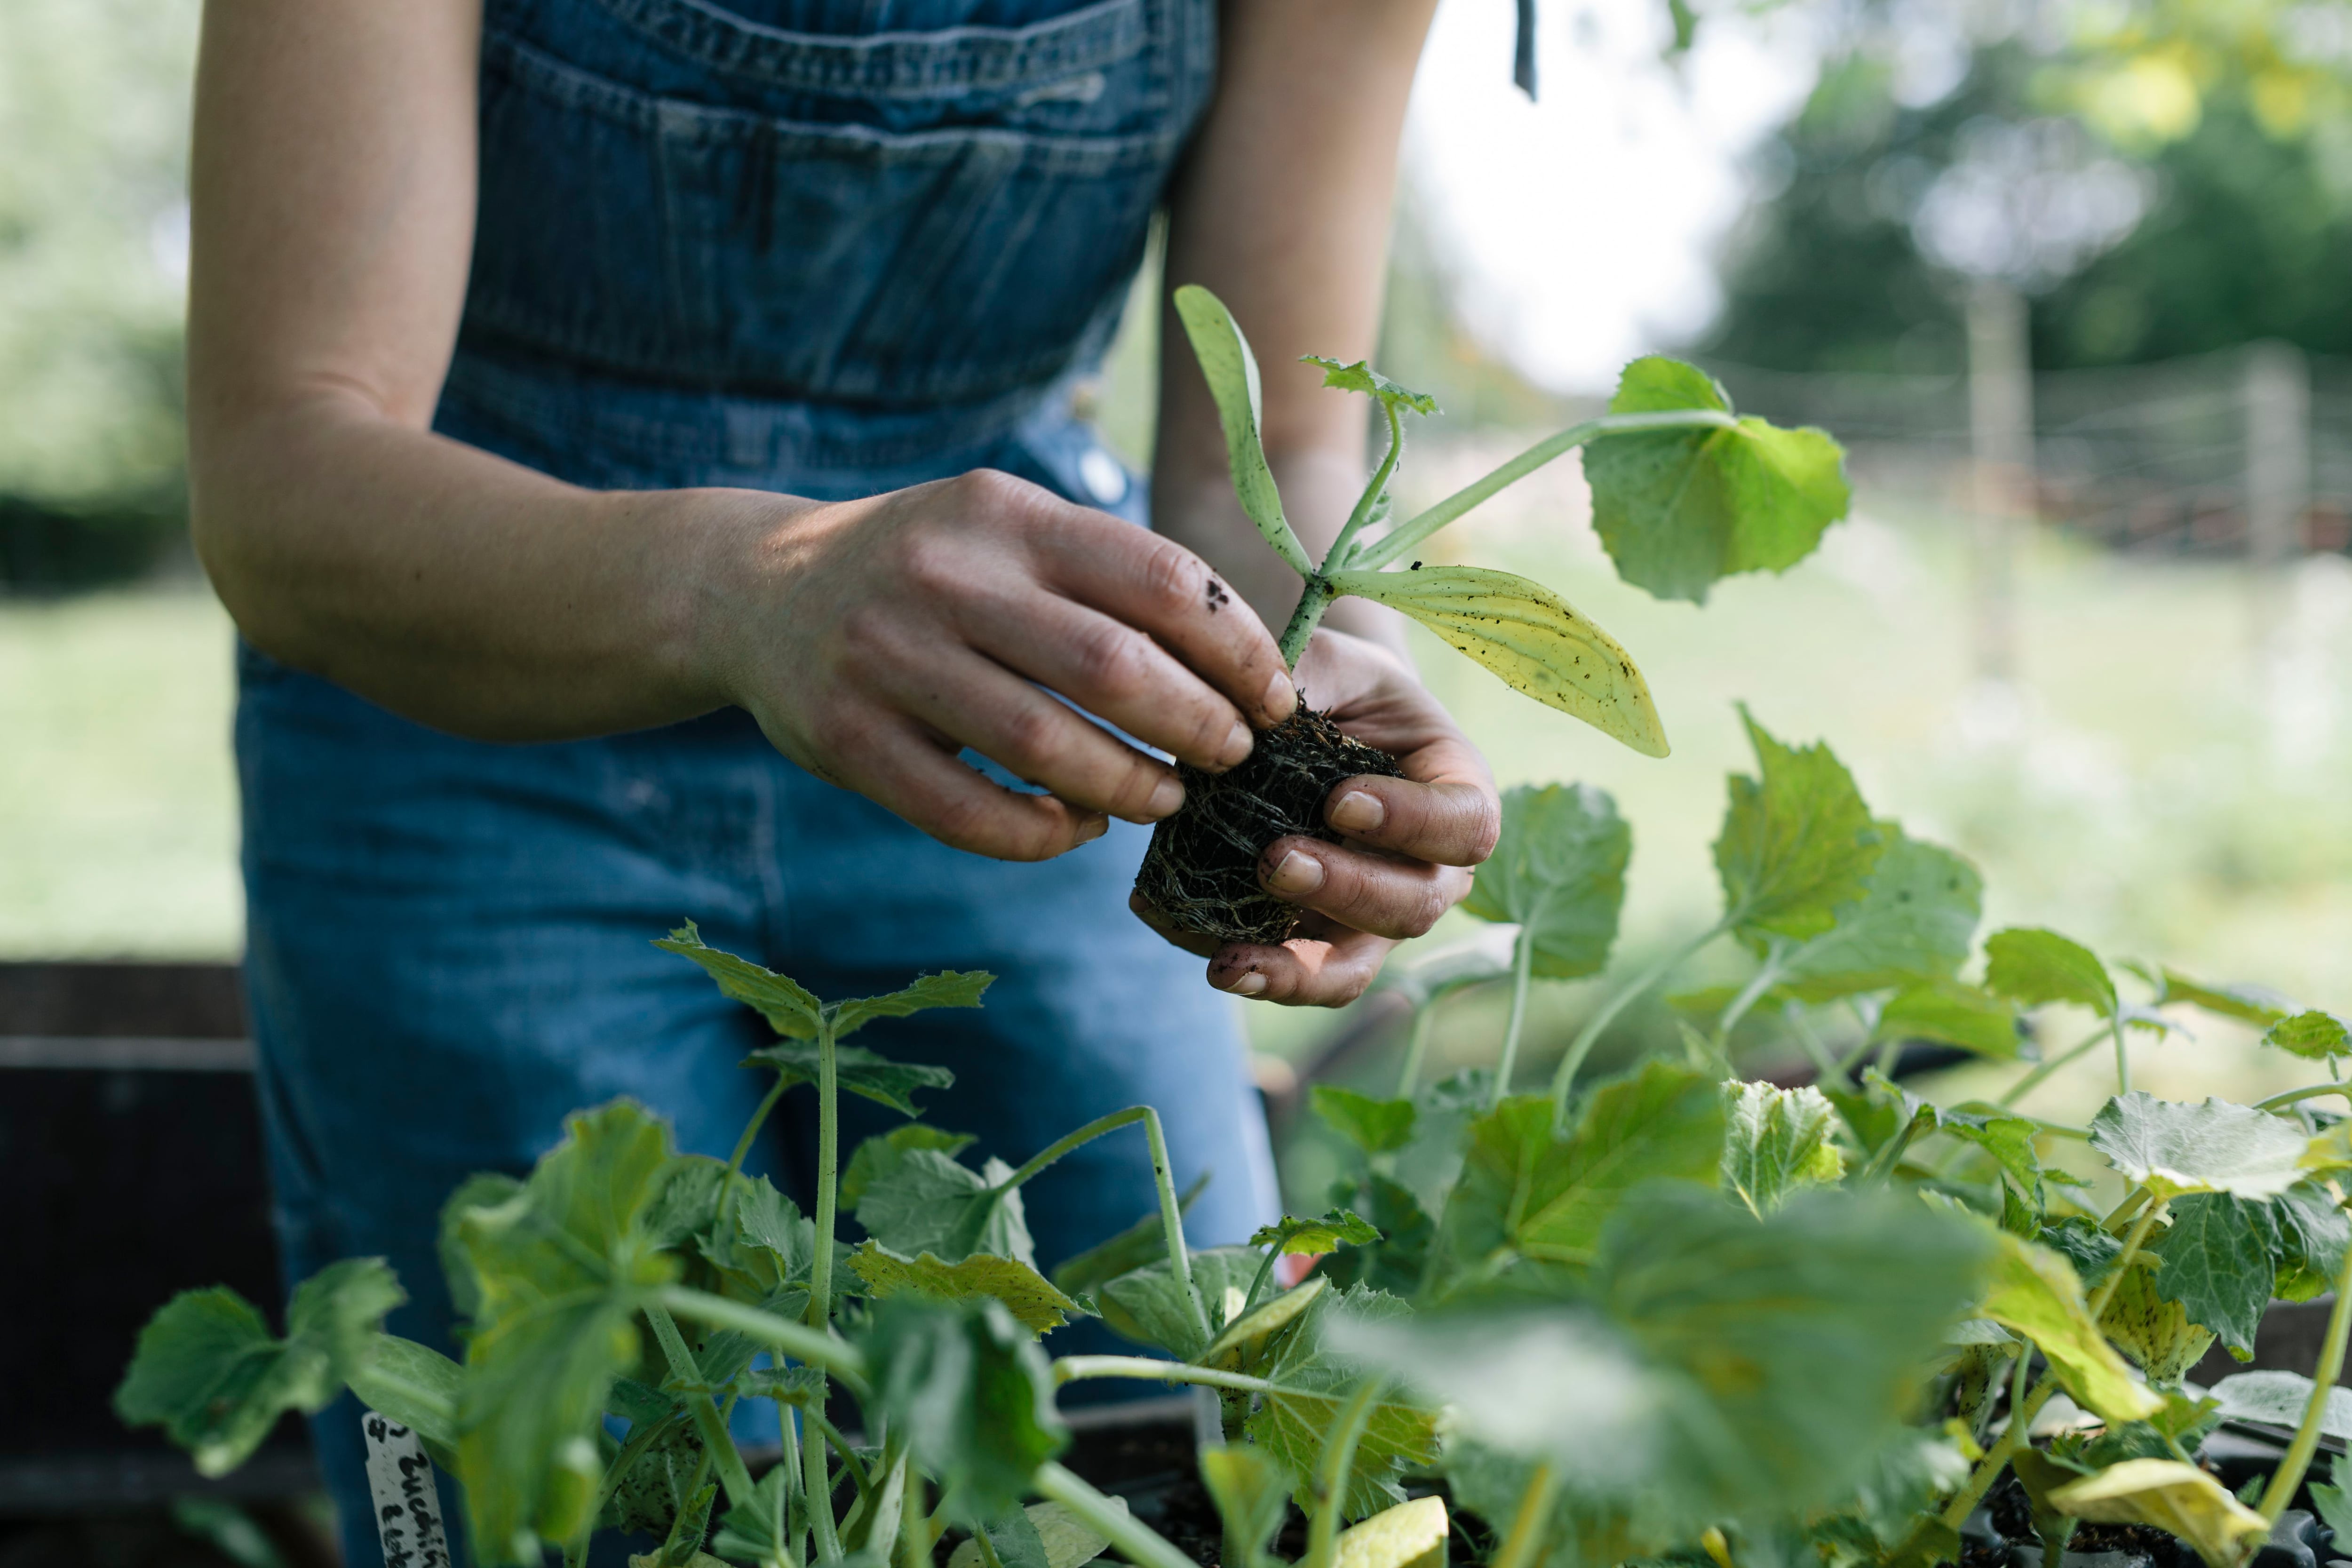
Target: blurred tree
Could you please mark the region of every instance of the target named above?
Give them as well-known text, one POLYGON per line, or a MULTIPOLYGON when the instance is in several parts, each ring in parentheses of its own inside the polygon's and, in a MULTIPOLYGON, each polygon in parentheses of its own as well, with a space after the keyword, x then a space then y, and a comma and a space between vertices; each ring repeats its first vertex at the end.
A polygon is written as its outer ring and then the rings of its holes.
POLYGON ((177 524, 184 509, 181 358, 187 213, 184 192, 189 95, 198 10, 195 0, 8 0, 0 6, 0 143, 13 153, 0 163, 0 581, 52 587, 137 569, 177 524))
POLYGON ((2289 22, 2256 4, 2236 8, 2223 29, 2198 0, 2169 0, 2129 10, 2132 25, 2081 35, 2067 48, 2038 51, 2013 37, 1975 47, 1957 84, 1922 105, 1901 102, 1888 39, 1864 40, 1831 61, 1801 112, 1759 153, 1759 199, 1727 249, 1725 307, 1701 347, 1725 360, 1784 370, 1958 371, 1964 356, 1958 281, 1969 273, 2004 277, 2031 296, 2036 363, 2050 368, 2150 361, 2276 336, 2319 353, 2352 353, 2352 295, 2339 281, 2352 246, 2352 114, 2337 71, 2286 59, 2273 32, 2242 26, 2246 15, 2289 22))

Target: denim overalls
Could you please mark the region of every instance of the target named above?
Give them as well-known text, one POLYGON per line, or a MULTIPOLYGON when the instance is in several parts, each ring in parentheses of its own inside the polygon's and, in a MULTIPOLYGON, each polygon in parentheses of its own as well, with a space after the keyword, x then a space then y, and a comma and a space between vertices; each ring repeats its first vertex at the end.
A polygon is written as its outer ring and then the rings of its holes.
MULTIPOLYGON (((673 1120, 682 1148, 724 1156, 765 1085, 735 1064, 766 1027, 652 940, 690 916, 709 941, 792 974, 825 997, 881 992, 943 966, 996 972, 984 1009, 874 1025, 859 1043, 956 1071, 927 1118, 1015 1163, 1092 1116, 1148 1100, 1166 1116, 1179 1181, 1214 1173, 1190 1221, 1199 1244, 1234 1243, 1275 1212, 1271 1165, 1231 1005, 1124 908, 1146 830, 1127 826, 1046 864, 1007 865, 953 851, 782 759, 741 711, 584 742, 499 746, 444 736, 246 648, 237 722, 249 910, 248 976, 286 1268, 297 1279, 341 1256, 386 1255, 411 1293, 394 1330, 446 1347, 450 1312, 433 1245, 439 1204, 468 1172, 528 1169, 571 1109, 631 1094, 673 1120)), ((840 500, 994 466, 1141 522, 1143 494, 1070 410, 1070 389, 1108 342, 1166 178, 1211 92, 1214 58, 1213 0, 488 0, 481 63, 479 226, 458 350, 435 423, 439 432, 590 488, 743 486, 840 500)), ((1047 1266, 1140 1217, 1153 1204, 1142 1138, 1117 1133, 1070 1156, 1028 1188, 1029 1221, 1047 1266)), ((378 1561, 350 1401, 316 1427, 352 1564, 378 1561)), ((814 1105, 794 1093, 762 1164, 808 1201, 814 1105)), ((844 1151, 891 1119, 849 1099, 844 1151)))

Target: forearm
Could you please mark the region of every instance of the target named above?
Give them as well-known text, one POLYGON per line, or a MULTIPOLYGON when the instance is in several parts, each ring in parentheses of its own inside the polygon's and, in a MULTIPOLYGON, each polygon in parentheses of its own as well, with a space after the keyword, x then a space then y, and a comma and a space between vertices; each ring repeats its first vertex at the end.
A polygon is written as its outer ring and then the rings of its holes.
POLYGON ((263 650, 426 724, 488 740, 545 740, 647 726, 701 713, 728 700, 701 658, 698 639, 720 554, 798 503, 744 491, 589 492, 385 416, 357 393, 326 389, 229 415, 199 416, 192 445, 192 528, 202 560, 245 635, 263 650))

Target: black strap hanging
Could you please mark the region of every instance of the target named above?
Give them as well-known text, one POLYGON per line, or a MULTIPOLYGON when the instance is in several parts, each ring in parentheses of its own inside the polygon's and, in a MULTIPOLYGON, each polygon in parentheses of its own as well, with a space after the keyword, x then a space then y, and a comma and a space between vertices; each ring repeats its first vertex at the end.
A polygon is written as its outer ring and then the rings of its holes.
POLYGON ((1537 96, 1536 38, 1536 0, 1517 0, 1517 30, 1513 81, 1533 101, 1537 96))

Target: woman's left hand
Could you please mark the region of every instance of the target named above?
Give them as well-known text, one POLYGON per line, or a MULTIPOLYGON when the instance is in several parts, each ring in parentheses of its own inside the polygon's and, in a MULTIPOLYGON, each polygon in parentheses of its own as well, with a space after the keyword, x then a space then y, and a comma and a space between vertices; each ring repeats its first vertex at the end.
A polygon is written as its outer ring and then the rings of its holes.
POLYGON ((1324 800, 1324 818, 1345 843, 1297 835, 1276 841, 1260 858, 1257 877, 1267 892, 1306 910, 1297 935, 1279 946, 1231 943, 1178 934, 1139 894, 1130 898, 1134 911, 1174 944, 1210 958, 1209 984, 1237 995, 1290 1005, 1341 1006, 1363 993, 1397 942, 1423 934, 1471 889, 1472 868, 1492 853, 1500 828, 1498 794, 1485 759, 1398 656, 1363 638, 1318 629, 1295 671, 1301 700, 1325 710, 1346 733, 1398 757, 1403 778, 1359 775, 1335 785, 1324 800))

